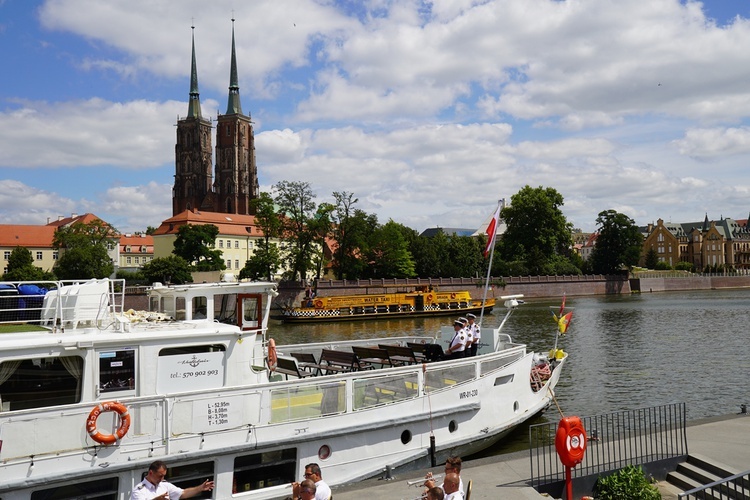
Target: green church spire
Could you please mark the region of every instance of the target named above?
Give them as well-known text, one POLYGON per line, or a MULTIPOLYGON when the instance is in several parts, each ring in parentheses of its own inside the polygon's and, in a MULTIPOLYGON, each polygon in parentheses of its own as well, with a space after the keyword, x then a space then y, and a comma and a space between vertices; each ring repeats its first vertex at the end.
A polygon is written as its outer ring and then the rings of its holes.
POLYGON ((231 62, 230 81, 227 110, 225 114, 242 114, 239 91, 235 47, 234 24, 235 19, 233 17, 232 22, 232 43, 231 62))
POLYGON ((189 99, 188 118, 201 118, 201 111, 199 95, 197 69, 195 52, 194 33, 194 26, 190 26, 193 31, 192 36, 192 54, 191 77, 189 99))

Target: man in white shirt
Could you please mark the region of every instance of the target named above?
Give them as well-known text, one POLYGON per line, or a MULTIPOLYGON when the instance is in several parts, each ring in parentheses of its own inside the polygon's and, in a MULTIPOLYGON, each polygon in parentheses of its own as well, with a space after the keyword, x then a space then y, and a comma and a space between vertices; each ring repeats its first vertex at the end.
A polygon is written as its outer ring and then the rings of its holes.
POLYGON ((467 330, 471 331, 472 337, 472 343, 470 347, 470 352, 469 356, 476 356, 479 345, 481 338, 481 330, 479 326, 475 323, 476 315, 470 313, 466 316, 468 321, 467 330))
POLYGON ((459 488, 460 480, 458 474, 454 473, 446 474, 443 487, 445 495, 444 500, 463 500, 464 497, 463 490, 459 488))
MULTIPOLYGON (((305 480, 310 480, 314 482, 316 488, 315 495, 315 500, 330 500, 332 496, 332 492, 329 486, 322 480, 322 471, 317 463, 312 463, 305 466, 304 476, 305 480)), ((300 492, 300 483, 292 483, 293 491, 293 498, 297 499, 301 497, 300 492)))
POLYGON ((165 463, 159 460, 152 463, 145 478, 132 490, 130 500, 174 500, 191 498, 205 491, 212 491, 214 487, 214 482, 208 479, 198 486, 184 489, 178 487, 163 479, 167 472, 167 467, 165 463))
POLYGON ((464 353, 466 342, 466 335, 463 329, 463 323, 457 320, 454 323, 454 335, 447 350, 445 352, 445 359, 460 359, 464 357, 464 353))

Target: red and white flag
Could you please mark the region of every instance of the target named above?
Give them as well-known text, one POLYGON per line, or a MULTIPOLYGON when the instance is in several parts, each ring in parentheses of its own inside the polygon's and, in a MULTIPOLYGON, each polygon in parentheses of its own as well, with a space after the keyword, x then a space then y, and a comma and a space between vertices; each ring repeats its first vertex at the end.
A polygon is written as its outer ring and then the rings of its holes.
POLYGON ((499 203, 495 213, 487 228, 486 233, 488 237, 488 240, 483 254, 485 258, 488 256, 496 237, 497 229, 498 228, 501 209, 503 205, 502 203, 499 203))

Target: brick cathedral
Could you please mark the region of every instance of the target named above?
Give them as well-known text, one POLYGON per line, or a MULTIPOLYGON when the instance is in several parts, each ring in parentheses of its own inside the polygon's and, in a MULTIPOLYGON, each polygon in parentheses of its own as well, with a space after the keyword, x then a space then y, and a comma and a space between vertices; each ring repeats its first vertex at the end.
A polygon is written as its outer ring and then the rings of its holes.
POLYGON ((227 111, 223 114, 218 114, 216 121, 216 159, 215 170, 213 165, 211 120, 202 117, 198 86, 194 33, 192 37, 192 58, 188 113, 186 117, 177 121, 175 154, 175 178, 173 190, 173 216, 187 210, 252 215, 250 202, 258 197, 259 191, 255 152, 253 127, 250 116, 243 114, 240 99, 236 59, 234 29, 234 23, 232 29, 231 64, 227 111))

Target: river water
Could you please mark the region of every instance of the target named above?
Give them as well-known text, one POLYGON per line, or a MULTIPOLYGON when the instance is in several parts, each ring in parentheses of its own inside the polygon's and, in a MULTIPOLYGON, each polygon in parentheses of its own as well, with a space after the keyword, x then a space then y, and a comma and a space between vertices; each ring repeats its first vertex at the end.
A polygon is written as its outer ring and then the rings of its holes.
MULTIPOLYGON (((734 289, 681 292, 648 293, 616 296, 568 297, 565 310, 574 310, 568 334, 558 340, 558 346, 570 354, 569 359, 556 390, 558 405, 565 415, 587 416, 659 405, 684 402, 689 420, 740 412, 740 404, 750 404, 750 338, 748 314, 750 307, 750 289, 734 289)), ((450 324, 453 318, 444 317, 303 325, 289 325, 272 321, 270 333, 280 344, 353 338, 369 338, 409 334, 434 335, 442 324, 450 324)), ((531 350, 547 352, 555 343, 555 328, 549 307, 558 312, 560 299, 529 299, 515 311, 503 329, 514 341, 526 343, 531 350)), ((491 453, 496 454, 523 448, 528 439, 525 425, 491 453)), ((506 310, 499 303, 492 313, 484 317, 484 326, 498 326, 506 310)), ((532 423, 560 420, 560 415, 554 406, 532 423)))

